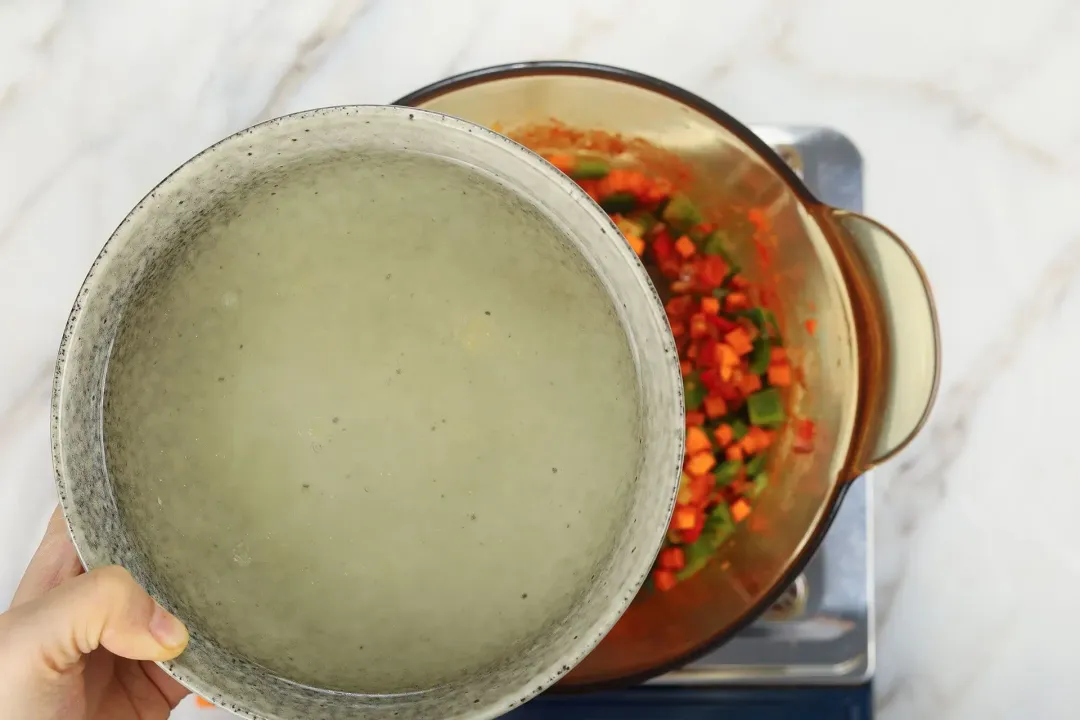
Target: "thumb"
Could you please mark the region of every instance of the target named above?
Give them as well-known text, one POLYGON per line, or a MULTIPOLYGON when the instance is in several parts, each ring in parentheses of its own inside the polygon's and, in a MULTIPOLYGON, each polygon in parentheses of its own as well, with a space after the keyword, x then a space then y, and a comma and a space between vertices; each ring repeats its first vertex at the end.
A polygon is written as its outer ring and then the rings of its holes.
POLYGON ((126 570, 116 565, 97 569, 63 583, 40 598, 8 612, 10 642, 25 654, 21 657, 41 657, 49 668, 61 673, 77 666, 84 655, 102 647, 119 656, 131 659, 158 661, 172 659, 182 652, 188 641, 188 632, 181 622, 162 608, 140 587, 126 570))

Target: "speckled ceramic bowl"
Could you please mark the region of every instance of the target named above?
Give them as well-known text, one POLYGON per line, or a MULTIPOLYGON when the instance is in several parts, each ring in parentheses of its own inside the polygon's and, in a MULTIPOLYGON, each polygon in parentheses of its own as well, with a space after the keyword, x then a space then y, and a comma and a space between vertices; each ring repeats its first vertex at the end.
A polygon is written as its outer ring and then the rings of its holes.
POLYGON ((109 240, 86 276, 64 331, 54 381, 51 424, 53 460, 62 507, 78 552, 87 568, 120 563, 167 608, 189 622, 192 640, 185 654, 162 667, 184 685, 221 706, 248 718, 324 720, 343 718, 492 718, 528 700, 564 675, 595 646, 625 610, 647 574, 661 542, 674 501, 682 457, 682 388, 672 341, 662 307, 640 264, 605 214, 568 179, 537 156, 494 132, 444 115, 397 107, 340 107, 302 113, 266 122, 227 138, 177 169, 135 207, 109 240), (625 485, 629 510, 612 554, 595 559, 593 579, 569 613, 528 650, 511 657, 492 657, 487 669, 454 683, 415 693, 379 696, 334 692, 292 683, 224 647, 189 617, 184 606, 160 591, 164 585, 119 512, 106 470, 102 438, 101 403, 111 344, 126 308, 152 292, 183 238, 199 231, 246 185, 279 177, 294 163, 321 153, 334 154, 405 148, 469 163, 497 176, 571 232, 573 242, 607 288, 631 343, 640 386, 644 434, 643 460, 637 477, 625 485))

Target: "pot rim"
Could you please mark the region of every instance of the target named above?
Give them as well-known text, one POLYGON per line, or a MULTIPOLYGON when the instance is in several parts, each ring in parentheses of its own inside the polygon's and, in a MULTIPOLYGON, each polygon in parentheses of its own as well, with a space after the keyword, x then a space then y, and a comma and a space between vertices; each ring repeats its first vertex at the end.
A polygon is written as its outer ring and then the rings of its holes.
MULTIPOLYGON (((768 164, 792 190, 800 202, 808 207, 829 208, 812 194, 805 184, 776 152, 745 125, 717 106, 688 90, 645 73, 615 66, 580 61, 542 60, 494 65, 457 74, 424 86, 395 100, 393 104, 417 107, 444 94, 487 82, 517 77, 544 75, 584 76, 627 84, 664 95, 705 115, 736 136, 768 164)), ((807 533, 802 547, 773 585, 756 603, 750 604, 736 620, 695 647, 672 660, 652 668, 609 679, 564 686, 562 682, 553 685, 547 692, 569 694, 619 689, 638 684, 681 667, 702 657, 725 643, 747 627, 776 602, 787 588, 802 572, 821 545, 837 514, 844 496, 852 481, 839 478, 825 501, 825 506, 817 521, 807 533)))

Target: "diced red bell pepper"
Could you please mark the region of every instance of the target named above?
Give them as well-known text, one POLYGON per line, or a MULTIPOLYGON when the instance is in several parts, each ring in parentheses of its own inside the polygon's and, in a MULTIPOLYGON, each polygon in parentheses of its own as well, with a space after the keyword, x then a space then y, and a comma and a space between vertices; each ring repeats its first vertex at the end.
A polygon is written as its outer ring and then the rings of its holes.
POLYGON ((658 569, 653 572, 653 585, 658 591, 665 592, 671 590, 677 584, 677 580, 675 574, 669 570, 658 569))
POLYGON ((677 571, 685 568, 685 554, 682 548, 678 547, 669 547, 662 550, 658 556, 658 564, 663 570, 677 571))
POLYGON ((813 451, 814 447, 814 439, 816 432, 815 424, 810 420, 806 419, 799 419, 795 424, 795 436, 793 446, 793 451, 799 453, 808 453, 813 451))
POLYGON ((728 272, 728 266, 720 256, 714 255, 705 255, 699 259, 695 266, 695 279, 700 289, 704 292, 709 292, 721 286, 728 272))
POLYGON ((705 399, 703 405, 706 415, 711 419, 719 418, 727 414, 728 411, 727 404, 722 396, 709 394, 705 399))
POLYGON ((694 527, 688 530, 682 532, 682 539, 685 544, 693 544, 702 534, 704 527, 704 517, 702 514, 702 521, 694 527))
POLYGON ((707 313, 706 318, 710 325, 716 329, 720 335, 725 334, 740 327, 737 323, 719 315, 708 315, 707 313))

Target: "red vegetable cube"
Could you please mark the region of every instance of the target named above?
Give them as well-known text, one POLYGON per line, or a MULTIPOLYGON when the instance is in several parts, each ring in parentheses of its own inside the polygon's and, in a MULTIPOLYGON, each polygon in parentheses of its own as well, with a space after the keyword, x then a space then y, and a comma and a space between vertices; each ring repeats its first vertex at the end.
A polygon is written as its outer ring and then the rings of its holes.
POLYGON ((677 583, 675 574, 669 570, 657 569, 653 574, 653 580, 654 586, 658 591, 665 592, 673 588, 677 583))
POLYGON ((683 549, 679 547, 669 547, 662 550, 658 557, 658 563, 661 568, 666 570, 677 571, 685 568, 685 555, 683 549))

